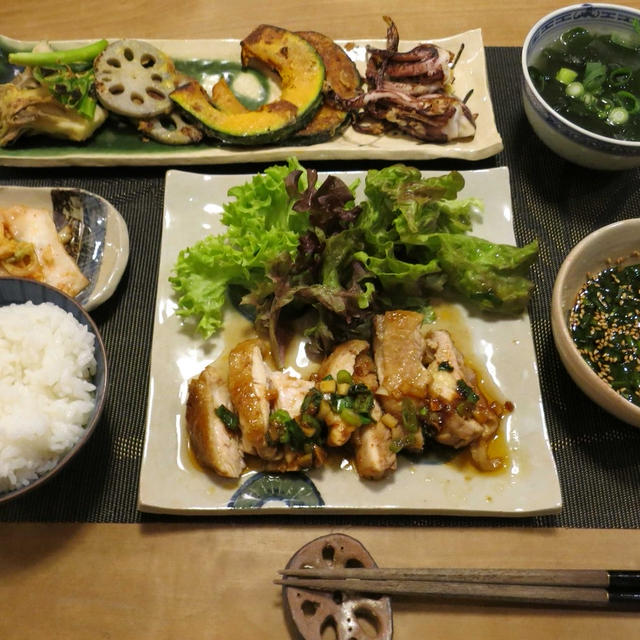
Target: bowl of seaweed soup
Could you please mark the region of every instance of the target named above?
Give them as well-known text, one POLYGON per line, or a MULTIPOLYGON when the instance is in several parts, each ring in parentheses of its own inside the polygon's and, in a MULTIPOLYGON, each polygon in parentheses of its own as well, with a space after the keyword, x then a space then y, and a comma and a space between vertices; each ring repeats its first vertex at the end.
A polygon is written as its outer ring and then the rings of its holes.
POLYGON ((547 46, 542 49, 528 69, 533 83, 541 96, 557 113, 576 125, 593 133, 618 140, 640 141, 640 23, 635 21, 633 31, 623 33, 617 32, 601 33, 579 26, 567 30, 547 46))

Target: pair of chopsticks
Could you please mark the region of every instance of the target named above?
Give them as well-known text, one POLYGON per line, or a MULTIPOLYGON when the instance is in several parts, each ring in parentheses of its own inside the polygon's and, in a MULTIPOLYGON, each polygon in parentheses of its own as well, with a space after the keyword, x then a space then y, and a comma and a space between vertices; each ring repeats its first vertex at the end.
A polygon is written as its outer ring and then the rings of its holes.
POLYGON ((352 568, 318 569, 281 569, 282 578, 274 581, 282 586, 332 592, 336 591, 395 596, 420 596, 443 600, 478 602, 494 604, 533 604, 541 606, 602 608, 625 608, 640 609, 640 571, 608 570, 559 570, 549 569, 531 570, 509 569, 420 569, 352 568))

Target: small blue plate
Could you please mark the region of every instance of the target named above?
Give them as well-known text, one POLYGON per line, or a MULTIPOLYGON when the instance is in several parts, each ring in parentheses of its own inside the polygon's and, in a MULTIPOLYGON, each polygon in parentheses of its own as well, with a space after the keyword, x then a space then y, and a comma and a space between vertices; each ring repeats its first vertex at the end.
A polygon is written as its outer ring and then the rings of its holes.
POLYGON ((117 210, 105 199, 85 190, 72 188, 28 187, 0 186, 0 209, 16 205, 51 211, 57 230, 67 227, 72 230, 72 239, 66 247, 89 282, 88 286, 76 296, 76 300, 87 310, 93 309, 108 299, 114 292, 125 270, 129 255, 129 238, 126 223, 117 210))

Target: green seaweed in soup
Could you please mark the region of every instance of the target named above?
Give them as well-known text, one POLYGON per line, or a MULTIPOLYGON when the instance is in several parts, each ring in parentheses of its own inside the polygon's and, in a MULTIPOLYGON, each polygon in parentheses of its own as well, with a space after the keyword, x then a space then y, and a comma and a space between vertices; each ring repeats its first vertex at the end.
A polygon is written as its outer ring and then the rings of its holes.
POLYGON ((636 32, 623 35, 614 33, 598 34, 579 27, 567 31, 542 51, 529 69, 531 78, 544 100, 561 115, 579 126, 601 135, 621 140, 640 141, 640 34, 636 25, 636 32))

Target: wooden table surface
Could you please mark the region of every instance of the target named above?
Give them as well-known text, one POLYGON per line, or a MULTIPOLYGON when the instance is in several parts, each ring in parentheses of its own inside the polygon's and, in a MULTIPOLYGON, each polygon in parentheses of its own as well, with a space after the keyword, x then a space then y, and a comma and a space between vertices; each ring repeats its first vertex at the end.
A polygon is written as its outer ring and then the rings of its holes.
MULTIPOLYGON (((108 0, 85 0, 81 3, 70 3, 59 0, 23 0, 14 3, 7 0, 0 3, 0 33, 19 39, 66 39, 116 37, 161 38, 243 38, 256 25, 264 22, 291 29, 313 29, 339 39, 384 37, 386 28, 381 16, 390 15, 397 24, 401 38, 410 39, 437 38, 476 28, 482 28, 485 44, 499 46, 520 46, 531 26, 550 11, 570 3, 555 2, 551 0, 452 0, 405 0, 395 3, 377 0, 324 0, 312 2, 276 0, 261 3, 248 0, 186 0, 180 3, 173 0, 108 0)), ((636 0, 625 4, 640 7, 636 0)))
MULTIPOLYGON (((271 580, 298 548, 315 537, 332 532, 328 527, 295 525, 279 528, 248 519, 242 527, 192 521, 181 524, 0 524, 0 639, 46 638, 176 639, 289 638, 284 620, 280 592, 271 580)), ((403 39, 425 39, 442 37, 480 26, 487 46, 520 46, 531 24, 563 3, 544 0, 534 2, 493 0, 404 0, 392 8, 389 2, 332 0, 313 3, 278 0, 271 2, 188 0, 181 2, 163 0, 63 2, 59 0, 0 2, 0 33, 18 39, 72 39, 108 37, 167 38, 241 38, 263 21, 292 29, 314 29, 336 38, 382 38, 385 34, 384 14, 391 14, 403 39)), ((520 528, 468 529, 347 527, 338 529, 362 540, 381 566, 640 568, 640 532, 624 530, 560 530, 520 528)), ((395 639, 564 638, 634 638, 640 633, 637 614, 492 607, 442 606, 413 601, 397 601, 394 605, 395 639)), ((639 2, 626 3, 640 9, 639 2)))

